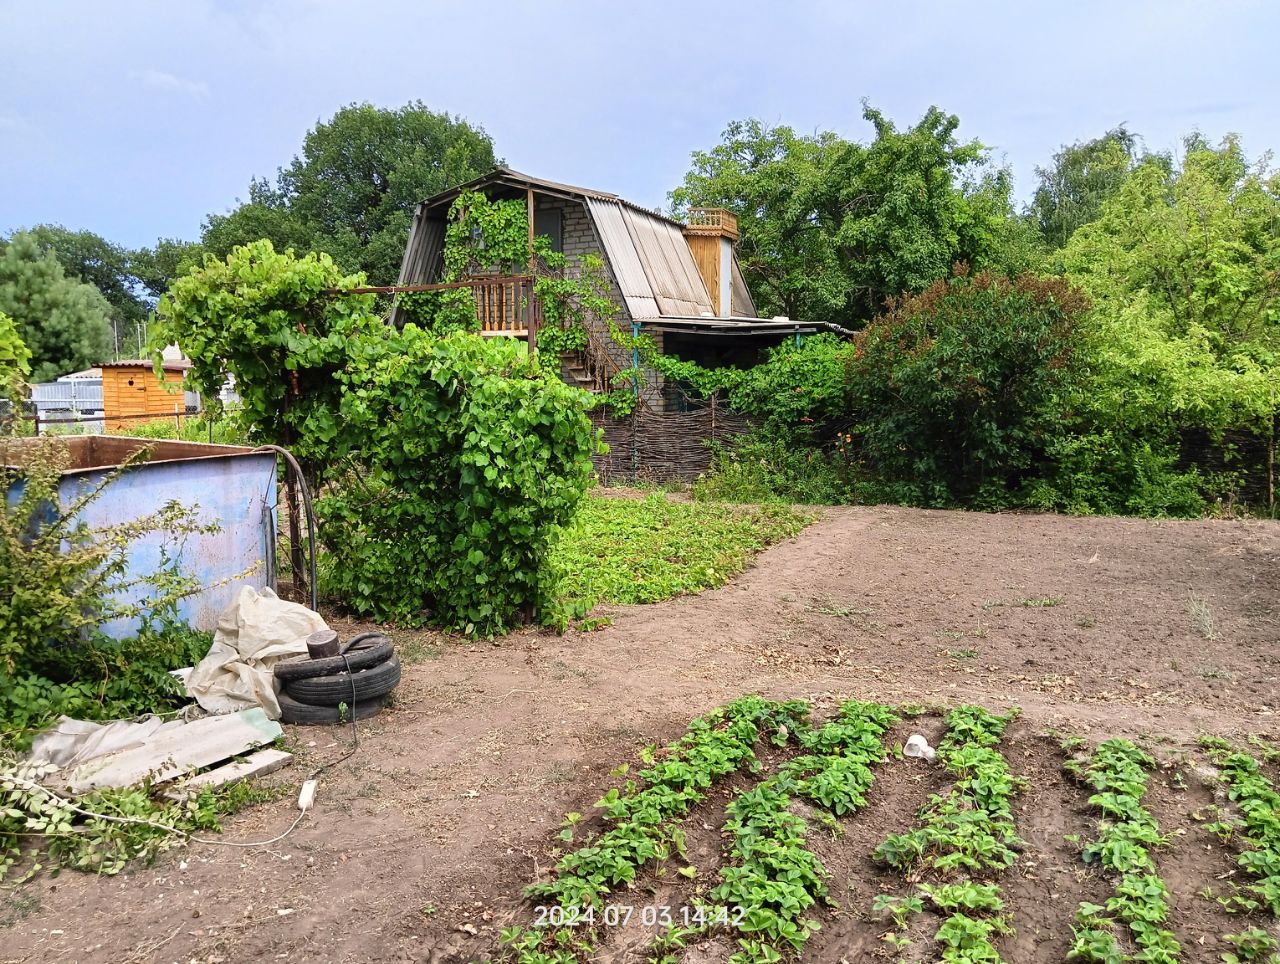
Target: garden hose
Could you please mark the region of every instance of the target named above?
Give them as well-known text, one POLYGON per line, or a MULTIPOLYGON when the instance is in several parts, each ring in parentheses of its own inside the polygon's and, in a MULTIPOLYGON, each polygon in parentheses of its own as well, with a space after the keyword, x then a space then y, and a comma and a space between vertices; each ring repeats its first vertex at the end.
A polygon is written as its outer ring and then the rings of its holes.
POLYGON ((265 444, 257 447, 254 452, 273 452, 282 457, 300 485, 308 530, 309 558, 309 597, 310 607, 313 611, 317 610, 318 601, 316 580, 317 576, 316 547, 316 524, 311 495, 304 473, 293 454, 283 447, 271 444, 265 444))

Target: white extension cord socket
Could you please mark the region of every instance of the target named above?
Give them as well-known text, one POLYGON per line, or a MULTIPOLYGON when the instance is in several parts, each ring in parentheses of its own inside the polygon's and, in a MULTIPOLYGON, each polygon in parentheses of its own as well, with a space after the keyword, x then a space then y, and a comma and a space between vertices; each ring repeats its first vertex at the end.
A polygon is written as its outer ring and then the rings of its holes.
POLYGON ((301 788, 298 799, 298 809, 305 812, 311 808, 314 803, 317 787, 317 781, 313 779, 309 779, 304 782, 301 788))

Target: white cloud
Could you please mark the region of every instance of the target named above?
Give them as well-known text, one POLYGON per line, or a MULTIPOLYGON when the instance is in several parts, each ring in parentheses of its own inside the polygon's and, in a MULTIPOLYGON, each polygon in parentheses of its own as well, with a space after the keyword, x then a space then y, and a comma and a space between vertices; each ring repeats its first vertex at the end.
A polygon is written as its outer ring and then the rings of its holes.
POLYGON ((18 130, 25 127, 25 121, 18 115, 0 113, 0 130, 18 130))
POLYGON ((207 96, 210 88, 206 82, 187 79, 162 71, 154 69, 148 69, 141 71, 130 71, 130 77, 140 82, 144 85, 152 88, 198 96, 207 96))

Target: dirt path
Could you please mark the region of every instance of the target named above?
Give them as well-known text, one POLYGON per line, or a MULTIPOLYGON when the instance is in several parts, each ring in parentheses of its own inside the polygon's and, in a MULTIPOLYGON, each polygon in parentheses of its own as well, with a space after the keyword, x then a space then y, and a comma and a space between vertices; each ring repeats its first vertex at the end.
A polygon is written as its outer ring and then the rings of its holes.
MULTIPOLYGON (((1276 735, 1280 720, 1280 526, 1266 522, 1154 522, 868 508, 831 510, 800 536, 763 554, 756 567, 720 590, 653 606, 617 610, 611 627, 588 634, 527 633, 490 644, 463 645, 436 637, 399 640, 408 666, 394 711, 361 725, 361 748, 354 760, 324 775, 316 809, 290 838, 264 850, 203 846, 179 850, 111 880, 68 873, 4 895, 3 959, 18 961, 449 961, 491 956, 498 926, 531 919, 518 891, 544 869, 563 813, 584 811, 615 781, 609 772, 648 742, 671 740, 696 715, 746 692, 810 699, 823 712, 847 696, 943 706, 973 700, 994 709, 1020 704, 1025 714, 1011 734, 1015 770, 1038 777, 1020 805, 1029 841, 1040 853, 1013 892, 1018 960, 1061 960, 1073 901, 1107 888, 1081 876, 1060 836, 1089 825, 1083 798, 1060 777, 1049 727, 1094 738, 1131 735, 1175 753, 1201 733, 1276 735)), ((876 922, 867 915, 869 832, 852 828, 830 861, 848 898, 805 959, 839 961, 849 948, 875 947, 876 922)), ((910 823, 924 789, 904 771, 886 779, 867 809, 878 834, 910 823)), ((273 837, 293 820, 293 796, 230 819, 224 835, 228 841, 273 837)), ((288 735, 305 760, 277 776, 296 785, 305 768, 342 753, 349 734, 326 729, 293 729, 288 735)), ((1198 911, 1188 917, 1186 960, 1217 960, 1217 951, 1194 943, 1215 924, 1198 911)), ((1162 796, 1162 822, 1191 827, 1183 806, 1162 796)), ((721 802, 693 818, 713 832, 724 819, 721 802)), ((1170 868, 1188 870, 1187 852, 1174 850, 1170 868)))

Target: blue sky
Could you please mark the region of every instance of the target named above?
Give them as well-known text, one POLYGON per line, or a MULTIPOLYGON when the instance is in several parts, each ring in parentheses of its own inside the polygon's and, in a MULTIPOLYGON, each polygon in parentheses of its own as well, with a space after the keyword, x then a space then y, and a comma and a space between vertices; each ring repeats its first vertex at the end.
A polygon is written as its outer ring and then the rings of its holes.
POLYGON ((1280 34, 1280 4, 1259 0, 1132 2, 937 2, 930 0, 863 2, 665 2, 432 2, 305 0, 201 0, 82 2, 0 0, 0 232, 47 221, 93 230, 121 244, 144 245, 160 237, 196 238, 204 215, 232 207, 253 176, 271 175, 296 152, 307 129, 351 101, 397 106, 415 98, 484 126, 511 166, 540 176, 609 190, 653 207, 682 179, 692 150, 713 146, 728 120, 754 116, 802 130, 829 129, 860 140, 869 136, 859 108, 864 96, 904 126, 935 104, 961 117, 961 136, 979 138, 1013 168, 1020 195, 1057 147, 1126 122, 1154 149, 1171 149, 1193 128, 1212 138, 1238 131, 1251 156, 1280 145, 1280 71, 1274 53, 1280 34))

